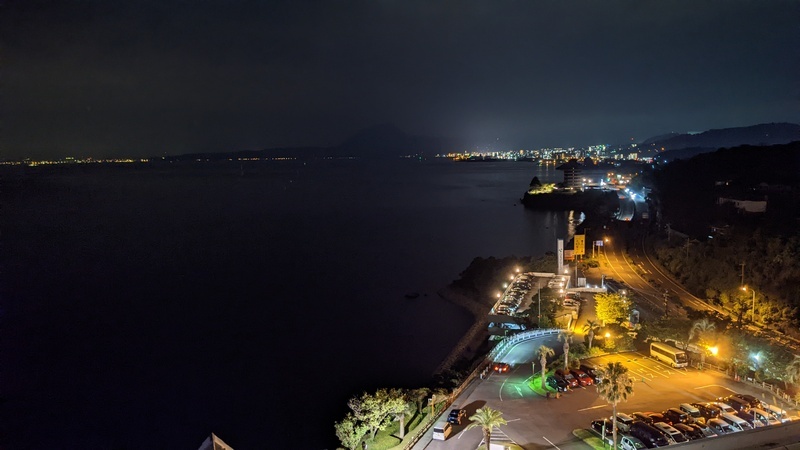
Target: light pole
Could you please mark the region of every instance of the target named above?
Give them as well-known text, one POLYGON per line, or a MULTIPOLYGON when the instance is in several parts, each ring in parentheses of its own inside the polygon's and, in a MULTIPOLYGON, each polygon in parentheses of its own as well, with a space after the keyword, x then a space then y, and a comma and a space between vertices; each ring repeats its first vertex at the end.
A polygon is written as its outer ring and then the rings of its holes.
POLYGON ((537 323, 539 328, 541 328, 541 286, 540 281, 542 280, 538 280, 537 284, 538 288, 538 314, 537 323))
MULTIPOLYGON (((754 289, 750 289, 752 292, 752 308, 751 315, 753 323, 755 324, 755 307, 756 293, 754 289)), ((742 289, 743 291, 747 292, 748 289, 747 286, 743 286, 742 289)))

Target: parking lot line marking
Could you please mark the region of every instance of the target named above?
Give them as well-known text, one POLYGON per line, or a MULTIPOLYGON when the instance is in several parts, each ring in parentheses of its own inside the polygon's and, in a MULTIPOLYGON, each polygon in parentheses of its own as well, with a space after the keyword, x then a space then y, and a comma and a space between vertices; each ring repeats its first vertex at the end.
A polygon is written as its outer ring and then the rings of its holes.
POLYGON ((597 406, 589 407, 577 410, 578 411, 583 411, 596 409, 605 407, 608 405, 599 405, 597 406))
POLYGON ((557 446, 544 436, 543 435, 543 439, 544 439, 549 443, 555 448, 558 450, 560 450, 561 449, 557 446))
MULTIPOLYGON (((647 369, 651 371, 653 371, 653 369, 649 368, 646 366, 638 362, 634 361, 634 364, 636 364, 646 368, 647 369)), ((654 372, 666 378, 669 378, 669 376, 665 375, 664 374, 659 372, 654 372)))
POLYGON ((710 384, 712 385, 707 385, 694 388, 695 389, 702 389, 710 387, 720 387, 730 391, 731 392, 735 392, 735 391, 724 386, 716 384, 710 384))

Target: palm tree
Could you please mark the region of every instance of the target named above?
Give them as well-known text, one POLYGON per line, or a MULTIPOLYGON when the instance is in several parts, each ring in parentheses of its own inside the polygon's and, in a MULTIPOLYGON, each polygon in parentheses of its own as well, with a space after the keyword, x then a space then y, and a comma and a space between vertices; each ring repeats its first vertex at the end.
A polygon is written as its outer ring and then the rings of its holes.
POLYGON ((472 421, 466 428, 466 430, 477 427, 481 427, 486 445, 486 449, 490 449, 491 435, 493 427, 497 426, 506 425, 507 421, 502 417, 502 413, 489 407, 484 407, 476 410, 475 414, 468 418, 472 421))
MULTIPOLYGON (((706 345, 710 335, 716 330, 716 326, 714 322, 708 320, 708 318, 704 318, 695 322, 694 322, 689 332, 689 337, 688 341, 697 340, 698 344, 702 345, 706 345)), ((701 368, 704 364, 706 355, 704 350, 700 352, 701 362, 701 368)))
POLYGON ((628 369, 618 362, 614 363, 608 363, 607 366, 599 369, 598 377, 601 381, 596 384, 599 396, 612 405, 612 424, 613 448, 616 450, 617 436, 617 423, 616 418, 617 414, 616 410, 617 404, 621 401, 627 401, 627 398, 633 394, 633 380, 628 375, 628 369))
POLYGON ((538 348, 537 352, 539 357, 542 368, 541 383, 542 389, 545 389, 546 370, 547 358, 554 356, 554 351, 553 349, 543 345, 538 348))
POLYGON ((787 365, 785 370, 786 374, 786 381, 797 385, 800 380, 800 356, 795 355, 793 360, 789 363, 787 365))
POLYGON ((588 337, 588 349, 591 350, 596 329, 597 331, 600 327, 598 322, 594 320, 587 320, 587 322, 582 329, 587 333, 588 337))
POLYGON ((709 334, 716 330, 716 326, 714 322, 710 321, 708 318, 704 318, 693 323, 689 333, 689 341, 695 339, 699 342, 708 337, 709 334))
POLYGON ((564 342, 563 346, 564 356, 564 369, 569 371, 569 351, 570 343, 575 332, 568 330, 561 330, 558 335, 558 340, 564 342))

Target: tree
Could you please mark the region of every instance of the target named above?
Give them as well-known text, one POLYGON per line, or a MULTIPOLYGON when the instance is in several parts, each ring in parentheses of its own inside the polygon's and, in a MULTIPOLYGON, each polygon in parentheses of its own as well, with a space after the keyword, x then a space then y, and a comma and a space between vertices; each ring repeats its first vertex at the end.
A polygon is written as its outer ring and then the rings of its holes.
POLYGON ((390 393, 390 395, 401 400, 397 403, 391 413, 394 417, 396 421, 399 421, 399 438, 402 440, 405 434, 405 419, 407 414, 413 412, 413 404, 410 400, 408 391, 397 389, 393 389, 390 393))
POLYGON ((596 316, 603 324, 614 323, 621 323, 629 319, 630 315, 631 303, 626 297, 616 293, 601 293, 595 295, 595 302, 596 316))
POLYGON ((795 355, 793 360, 786 365, 785 373, 786 381, 797 385, 800 380, 800 356, 795 355))
POLYGON ((503 418, 501 412, 487 407, 476 409, 476 414, 468 418, 472 421, 465 429, 469 429, 477 427, 481 427, 486 445, 487 450, 490 448, 491 438, 491 434, 493 427, 497 426, 506 425, 507 421, 503 418))
POLYGON ((593 338, 594 340, 595 332, 600 328, 598 323, 594 320, 587 320, 587 322, 582 329, 587 333, 588 339, 588 349, 591 350, 592 346, 593 338))
POLYGON ((617 404, 621 401, 627 401, 627 398, 633 394, 633 381, 628 374, 628 369, 618 362, 614 363, 609 363, 604 367, 599 369, 598 377, 601 381, 596 385, 599 396, 612 405, 612 424, 613 448, 616 450, 617 434, 617 423, 616 419, 617 413, 617 404))
POLYGON ((563 341, 564 361, 564 369, 569 371, 569 349, 574 333, 569 330, 561 330, 558 335, 558 340, 563 341))
POLYGON ((424 402, 428 397, 431 393, 431 389, 426 387, 423 387, 415 389, 409 391, 408 394, 410 400, 413 401, 416 407, 416 411, 421 411, 424 406, 424 402))
POLYGON ((374 394, 363 393, 360 397, 348 400, 348 405, 353 412, 354 417, 366 426, 369 431, 371 440, 375 438, 377 431, 385 429, 388 425, 390 416, 397 414, 405 408, 405 401, 403 398, 401 390, 395 389, 390 390, 384 389, 380 389, 374 394))
POLYGON ((537 352, 540 359, 540 363, 542 367, 541 384, 542 389, 545 389, 546 374, 546 370, 547 358, 553 356, 555 354, 553 349, 543 345, 538 348, 537 352))
POLYGON ((355 417, 352 413, 348 413, 345 418, 340 422, 334 424, 337 436, 344 447, 351 450, 356 450, 360 445, 368 430, 366 426, 355 418, 355 417))
POLYGON ((707 318, 704 318, 693 323, 689 333, 689 341, 695 340, 699 345, 707 345, 711 335, 716 329, 716 324, 707 318))

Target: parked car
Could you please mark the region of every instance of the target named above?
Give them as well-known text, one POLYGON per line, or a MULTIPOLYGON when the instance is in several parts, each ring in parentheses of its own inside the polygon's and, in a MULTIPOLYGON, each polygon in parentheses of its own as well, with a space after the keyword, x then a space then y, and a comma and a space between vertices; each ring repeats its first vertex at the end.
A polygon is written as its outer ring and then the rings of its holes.
POLYGON ((561 392, 566 392, 569 388, 569 383, 562 379, 551 375, 546 377, 546 385, 561 392))
POLYGON ((463 419, 465 419, 467 413, 465 409, 455 408, 450 411, 447 421, 454 424, 461 425, 463 419))
POLYGON ((561 369, 555 370, 555 376, 560 377, 569 384, 570 388, 577 388, 579 384, 578 380, 570 373, 561 369))
POLYGON ((735 410, 729 405, 725 403, 717 401, 718 402, 708 402, 707 405, 711 407, 715 407, 721 411, 721 413, 735 413, 735 410))
POLYGON ((646 423, 641 421, 638 421, 633 423, 630 429, 630 435, 640 440, 648 448, 662 447, 669 445, 669 443, 665 436, 657 429, 646 423))
POLYGON ((664 422, 656 422, 653 426, 660 431, 666 435, 669 440, 673 443, 678 443, 687 442, 688 439, 684 436, 681 432, 670 425, 664 422))
POLYGON ((599 382, 598 381, 598 378, 595 367, 584 364, 579 365, 579 369, 587 374, 588 376, 592 378, 595 383, 599 382))
POLYGON ((764 406, 760 400, 753 396, 748 394, 744 394, 736 393, 735 396, 744 400, 748 402, 751 408, 758 408, 763 409, 763 405, 764 406))
POLYGON ((767 412, 774 416, 778 420, 782 422, 788 422, 792 420, 784 409, 774 405, 769 404, 763 409, 767 412))
POLYGON ((689 425, 682 423, 677 423, 672 426, 682 433, 687 439, 691 440, 695 440, 700 439, 705 437, 705 436, 701 429, 693 427, 689 425))
POLYGON ((690 405, 698 409, 699 413, 704 418, 706 422, 711 419, 718 417, 720 410, 716 408, 712 408, 705 404, 701 403, 691 403, 690 405))
POLYGON ((617 413, 617 426, 618 430, 622 431, 627 433, 634 421, 634 419, 628 415, 623 413, 617 413))
POLYGON ((637 438, 629 435, 624 434, 619 437, 619 447, 623 450, 639 450, 647 448, 643 442, 637 438))
POLYGON ((734 431, 728 423, 720 419, 711 419, 707 422, 707 426, 717 435, 722 435, 734 433, 734 431))
POLYGON ((637 412, 635 412, 630 415, 637 421, 640 421, 649 425, 650 425, 654 422, 652 418, 647 415, 650 413, 637 412))
POLYGON ((782 423, 771 414, 763 409, 758 408, 754 408, 750 411, 754 418, 754 427, 760 427, 774 425, 778 425, 782 423))
POLYGON ((590 386, 594 384, 592 378, 590 377, 584 372, 578 369, 573 369, 569 371, 578 381, 581 386, 590 386))
POLYGON ((611 421, 607 419, 599 419, 591 422, 591 429, 601 437, 605 441, 611 443, 613 438, 613 425, 611 421))
POLYGON ((452 426, 449 422, 443 421, 434 425, 433 430, 433 434, 432 438, 435 440, 446 440, 452 432, 452 426))
POLYGON ((744 420, 740 418, 734 414, 730 413, 723 413, 720 415, 720 419, 728 423, 734 431, 743 431, 747 430, 752 429, 752 426, 744 420))
POLYGON ((731 395, 726 397, 718 398, 717 401, 725 403, 738 412, 743 411, 745 412, 750 409, 750 402, 736 396, 731 395))
POLYGON ((679 410, 687 414, 695 423, 700 421, 705 422, 705 418, 700 414, 700 410, 696 407, 688 403, 683 403, 679 405, 679 410))
POLYGON ((673 425, 677 423, 691 423, 690 416, 677 408, 670 408, 662 413, 673 425))
POLYGON ((695 424, 690 425, 694 428, 698 429, 702 432, 705 437, 715 437, 718 435, 707 425, 709 424, 704 423, 703 425, 695 424))
POLYGON ((755 427, 755 420, 751 410, 747 411, 748 412, 741 411, 737 411, 734 415, 738 417, 748 423, 751 427, 755 427))
POLYGON ((669 425, 672 425, 672 422, 662 414, 660 413, 650 412, 646 414, 652 419, 654 423, 659 422, 663 422, 669 425))

